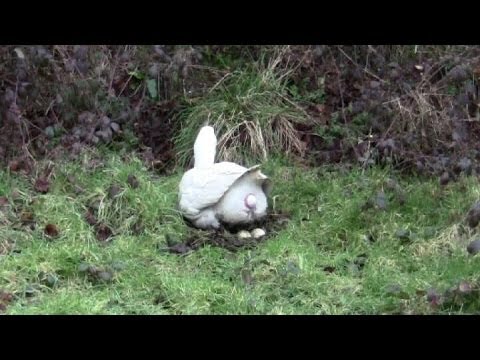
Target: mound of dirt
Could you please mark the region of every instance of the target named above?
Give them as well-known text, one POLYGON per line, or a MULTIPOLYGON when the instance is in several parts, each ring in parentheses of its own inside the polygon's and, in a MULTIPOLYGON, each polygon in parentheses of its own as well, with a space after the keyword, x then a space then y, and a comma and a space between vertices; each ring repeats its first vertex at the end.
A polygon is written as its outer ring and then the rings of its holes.
POLYGON ((182 241, 177 243, 169 244, 167 250, 172 253, 179 254, 184 254, 198 249, 206 245, 211 245, 221 247, 233 252, 247 248, 253 248, 259 243, 265 241, 274 236, 280 231, 285 228, 289 221, 290 217, 287 213, 273 213, 271 212, 261 221, 242 228, 245 230, 250 230, 256 228, 262 228, 266 231, 266 235, 257 239, 253 238, 240 239, 236 234, 240 227, 234 228, 215 230, 202 230, 191 228, 182 241))

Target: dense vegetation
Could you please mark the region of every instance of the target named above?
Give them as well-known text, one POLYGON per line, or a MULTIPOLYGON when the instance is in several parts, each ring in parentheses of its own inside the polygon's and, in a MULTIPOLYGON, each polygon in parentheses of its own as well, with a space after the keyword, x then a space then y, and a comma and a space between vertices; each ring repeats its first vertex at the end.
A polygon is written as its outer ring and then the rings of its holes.
POLYGON ((479 277, 476 227, 480 217, 480 205, 469 210, 478 199, 480 166, 478 78, 480 74, 480 48, 472 46, 19 46, 0 47, 0 310, 9 313, 323 313, 478 313, 479 277), (176 208, 177 187, 181 174, 191 165, 193 140, 205 121, 215 125, 220 140, 218 158, 250 165, 261 162, 274 183, 267 237, 259 243, 232 246, 229 235, 199 232, 186 226, 176 208))

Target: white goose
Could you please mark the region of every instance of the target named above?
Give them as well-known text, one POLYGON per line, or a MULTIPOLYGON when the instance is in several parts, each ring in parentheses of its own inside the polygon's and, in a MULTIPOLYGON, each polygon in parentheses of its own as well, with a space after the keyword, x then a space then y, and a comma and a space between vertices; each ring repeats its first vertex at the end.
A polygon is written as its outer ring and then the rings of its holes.
MULTIPOLYGON (((223 224, 231 226, 249 224, 261 219, 266 215, 268 205, 267 196, 271 189, 271 181, 260 170, 260 165, 249 168, 230 162, 214 163, 216 152, 217 140, 213 127, 204 125, 197 136, 194 146, 194 167, 184 174, 179 185, 179 207, 185 218, 189 220, 195 227, 203 229, 213 228, 217 229, 223 224)), ((253 234, 265 234, 257 229, 253 234)))

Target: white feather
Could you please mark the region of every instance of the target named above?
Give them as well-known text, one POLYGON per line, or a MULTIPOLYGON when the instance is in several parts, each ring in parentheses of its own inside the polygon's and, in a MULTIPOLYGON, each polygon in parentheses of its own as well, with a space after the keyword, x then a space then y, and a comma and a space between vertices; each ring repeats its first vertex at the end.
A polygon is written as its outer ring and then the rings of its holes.
POLYGON ((180 195, 180 209, 186 209, 190 208, 200 210, 210 207, 218 203, 220 199, 227 191, 234 182, 245 173, 248 169, 234 163, 225 162, 214 164, 208 168, 195 168, 191 169, 185 173, 179 185, 180 195))
POLYGON ((212 166, 214 163, 216 151, 217 141, 214 131, 213 127, 209 126, 203 126, 198 134, 194 146, 194 168, 206 168, 212 166))

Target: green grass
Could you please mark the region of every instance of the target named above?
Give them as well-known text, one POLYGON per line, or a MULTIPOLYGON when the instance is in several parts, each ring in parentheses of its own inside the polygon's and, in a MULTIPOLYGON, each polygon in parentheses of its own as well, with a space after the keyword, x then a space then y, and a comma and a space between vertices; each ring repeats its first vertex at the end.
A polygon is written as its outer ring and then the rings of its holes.
POLYGON ((0 242, 15 242, 15 250, 0 255, 0 289, 16 294, 14 301, 7 306, 6 314, 337 314, 432 313, 474 313, 480 310, 477 297, 456 306, 447 305, 433 309, 419 292, 433 287, 443 291, 463 281, 478 281, 480 276, 480 258, 467 255, 465 244, 475 234, 463 229, 462 222, 468 207, 480 196, 480 187, 475 178, 463 178, 445 188, 440 188, 435 180, 416 178, 396 178, 405 193, 405 204, 400 204, 393 191, 385 187, 385 181, 396 174, 387 170, 373 169, 366 171, 325 168, 305 170, 291 165, 287 161, 271 160, 265 164, 265 171, 274 181, 273 197, 275 209, 290 212, 292 219, 283 231, 252 249, 232 253, 222 248, 207 246, 184 257, 159 251, 158 244, 164 244, 167 233, 181 237, 189 231, 176 211, 177 186, 181 173, 166 177, 158 177, 146 170, 136 158, 123 159, 110 154, 94 169, 91 154, 74 163, 57 163, 50 193, 36 194, 30 182, 18 175, 0 171, 0 196, 7 195, 11 205, 0 211, 0 242), (108 245, 100 243, 84 219, 85 205, 97 202, 100 220, 111 226, 116 235, 108 245), (97 266, 116 269, 112 282, 92 282, 78 268, 84 262, 97 266), (366 201, 383 189, 388 201, 387 211, 362 208, 366 201), (33 230, 19 222, 13 207, 33 212, 36 226, 33 230), (58 238, 50 240, 42 233, 47 223, 56 224, 61 232, 58 238), (410 242, 403 243, 394 235, 398 229, 407 229, 415 234, 410 242), (123 188, 114 200, 106 195, 112 182, 123 188), (85 191, 78 195, 66 179, 71 174, 85 191), (127 186, 127 177, 134 173, 141 185, 136 189, 127 186), (361 255, 367 257, 362 270, 351 265, 361 255), (131 228, 140 220, 144 230, 136 235, 131 228), (401 286, 401 295, 389 293, 391 285, 401 286), (46 273, 58 279, 54 285, 46 283, 46 273), (16 200, 10 195, 15 188, 18 193, 16 200))

